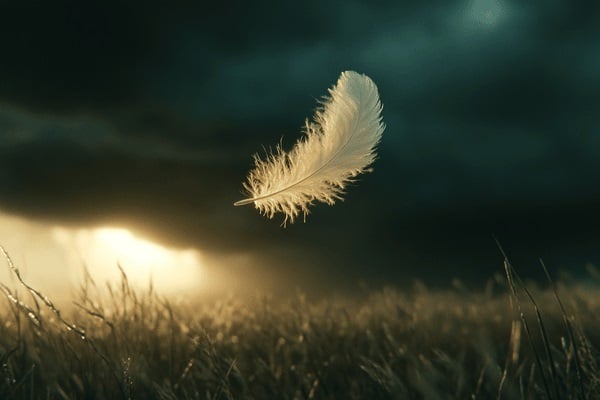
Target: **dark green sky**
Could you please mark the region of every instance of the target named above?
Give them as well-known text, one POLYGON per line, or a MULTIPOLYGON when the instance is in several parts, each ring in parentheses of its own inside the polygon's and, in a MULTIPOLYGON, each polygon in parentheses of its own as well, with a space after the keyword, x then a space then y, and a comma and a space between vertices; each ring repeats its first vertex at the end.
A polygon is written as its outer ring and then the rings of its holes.
POLYGON ((593 1, 312 1, 292 2, 213 2, 212 6, 190 1, 158 2, 14 2, 0 5, 0 210, 77 226, 124 221, 165 242, 180 246, 194 246, 217 255, 250 252, 260 260, 251 273, 279 273, 291 280, 405 282, 415 276, 445 282, 455 276, 467 281, 490 277, 502 264, 491 235, 498 236, 523 270, 534 270, 537 257, 544 257, 550 266, 579 269, 587 262, 600 263, 600 5, 593 1), (379 87, 386 129, 374 171, 349 190, 344 204, 316 207, 306 223, 280 229, 279 220, 269 221, 250 208, 234 208, 253 154, 283 138, 284 145, 291 146, 299 136, 304 121, 342 71, 350 69, 369 75, 379 87))

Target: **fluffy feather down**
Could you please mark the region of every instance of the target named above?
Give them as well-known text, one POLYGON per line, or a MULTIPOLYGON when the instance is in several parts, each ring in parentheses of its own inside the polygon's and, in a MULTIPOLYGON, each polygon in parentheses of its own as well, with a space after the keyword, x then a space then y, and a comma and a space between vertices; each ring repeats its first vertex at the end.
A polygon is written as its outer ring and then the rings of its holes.
POLYGON ((317 201, 333 205, 336 199, 341 200, 347 184, 355 179, 361 173, 370 172, 369 166, 375 161, 375 148, 380 140, 385 127, 381 117, 382 106, 380 102, 377 87, 369 77, 352 71, 346 71, 341 74, 336 85, 329 92, 329 97, 324 100, 323 107, 315 111, 314 122, 306 121, 305 134, 287 154, 280 145, 263 160, 258 155, 254 156, 255 165, 243 185, 249 198, 233 203, 237 206, 253 203, 260 213, 271 218, 279 211, 285 215, 283 225, 294 222, 301 211, 305 217, 309 212, 308 207, 317 201))

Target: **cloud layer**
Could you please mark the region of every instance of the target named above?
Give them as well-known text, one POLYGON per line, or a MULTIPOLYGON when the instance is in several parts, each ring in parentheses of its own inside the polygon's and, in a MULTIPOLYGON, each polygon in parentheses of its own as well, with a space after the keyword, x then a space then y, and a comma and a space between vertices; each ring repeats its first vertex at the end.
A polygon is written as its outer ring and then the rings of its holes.
POLYGON ((546 255, 562 266, 600 260, 590 242, 599 237, 600 177, 600 79, 599 6, 590 1, 532 3, 492 0, 447 2, 301 2, 293 7, 260 2, 205 6, 182 0, 167 7, 160 2, 128 3, 87 2, 83 4, 22 2, 0 7, 0 31, 3 59, 0 65, 0 207, 8 212, 76 225, 116 221, 129 224, 171 244, 208 249, 216 254, 254 254, 263 262, 300 280, 302 276, 328 275, 333 279, 401 279, 434 269, 442 281, 455 274, 489 276, 499 259, 490 234, 496 233, 525 260, 546 255), (232 208, 253 153, 280 140, 291 147, 317 101, 346 68, 369 74, 379 86, 387 127, 374 172, 348 191, 347 201, 333 208, 318 206, 306 224, 280 229, 277 221, 264 221, 251 209, 232 208))

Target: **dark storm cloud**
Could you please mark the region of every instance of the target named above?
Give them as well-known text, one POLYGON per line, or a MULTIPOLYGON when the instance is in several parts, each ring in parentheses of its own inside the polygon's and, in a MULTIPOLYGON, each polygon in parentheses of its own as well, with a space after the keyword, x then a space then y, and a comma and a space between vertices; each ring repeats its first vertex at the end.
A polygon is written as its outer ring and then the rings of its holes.
POLYGON ((137 75, 144 64, 152 60, 154 55, 149 47, 150 42, 160 43, 153 30, 148 28, 149 23, 137 15, 135 9, 131 7, 90 2, 82 3, 64 1, 50 3, 33 1, 23 1, 3 5, 0 17, 0 32, 3 54, 0 71, 3 77, 0 89, 4 100, 17 102, 46 111, 83 108, 133 100, 139 91, 137 75))
POLYGON ((581 238, 598 237, 600 149, 600 83, 599 6, 594 2, 523 3, 506 1, 478 0, 457 2, 303 2, 290 5, 265 2, 214 3, 210 7, 180 0, 167 7, 161 2, 16 3, 2 6, 0 17, 1 45, 0 78, 0 206, 9 211, 77 224, 126 221, 173 244, 199 246, 223 252, 259 250, 264 259, 292 272, 299 266, 316 269, 324 265, 348 265, 348 272, 329 271, 334 278, 359 279, 365 269, 382 280, 427 266, 441 272, 445 263, 467 268, 496 262, 492 232, 515 244, 526 242, 539 257, 557 243, 578 245, 582 263, 594 257, 581 238), (321 96, 345 68, 367 73, 379 85, 387 127, 374 172, 349 190, 348 201, 331 208, 317 207, 307 223, 280 230, 278 221, 265 221, 250 208, 234 209, 230 204, 239 198, 240 182, 250 166, 251 154, 277 142, 281 135, 289 147, 321 96))
MULTIPOLYGON (((2 113, 6 141, 0 143, 0 182, 4 192, 2 198, 3 206, 17 211, 51 219, 76 221, 87 218, 98 221, 113 220, 117 217, 144 220, 147 214, 164 223, 167 230, 170 225, 182 225, 186 219, 199 228, 214 216, 213 204, 230 204, 236 190, 218 182, 238 179, 239 172, 233 177, 230 157, 208 149, 187 149, 162 143, 150 135, 143 138, 118 134, 107 125, 91 120, 42 119, 21 113, 2 113), (181 213, 180 217, 176 213, 169 219, 174 209, 181 213), (192 223, 191 214, 199 215, 192 223)), ((211 230, 209 237, 222 237, 211 230)))

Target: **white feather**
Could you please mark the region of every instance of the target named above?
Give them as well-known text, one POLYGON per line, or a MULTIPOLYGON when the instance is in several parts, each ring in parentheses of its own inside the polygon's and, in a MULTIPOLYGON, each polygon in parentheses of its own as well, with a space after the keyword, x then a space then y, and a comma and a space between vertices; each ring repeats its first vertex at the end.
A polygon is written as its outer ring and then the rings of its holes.
POLYGON ((307 121, 305 134, 288 153, 284 152, 279 144, 264 160, 254 155, 255 166, 243 185, 249 198, 233 203, 237 206, 253 203, 260 213, 271 218, 279 211, 285 215, 283 225, 294 222, 301 211, 306 216, 309 212, 308 207, 317 201, 333 205, 336 199, 341 200, 346 185, 358 175, 370 171, 369 166, 376 160, 375 147, 379 142, 385 127, 381 117, 382 106, 380 102, 377 87, 369 77, 352 71, 346 71, 341 74, 336 85, 329 92, 329 97, 324 100, 323 107, 315 112, 314 122, 307 121))

